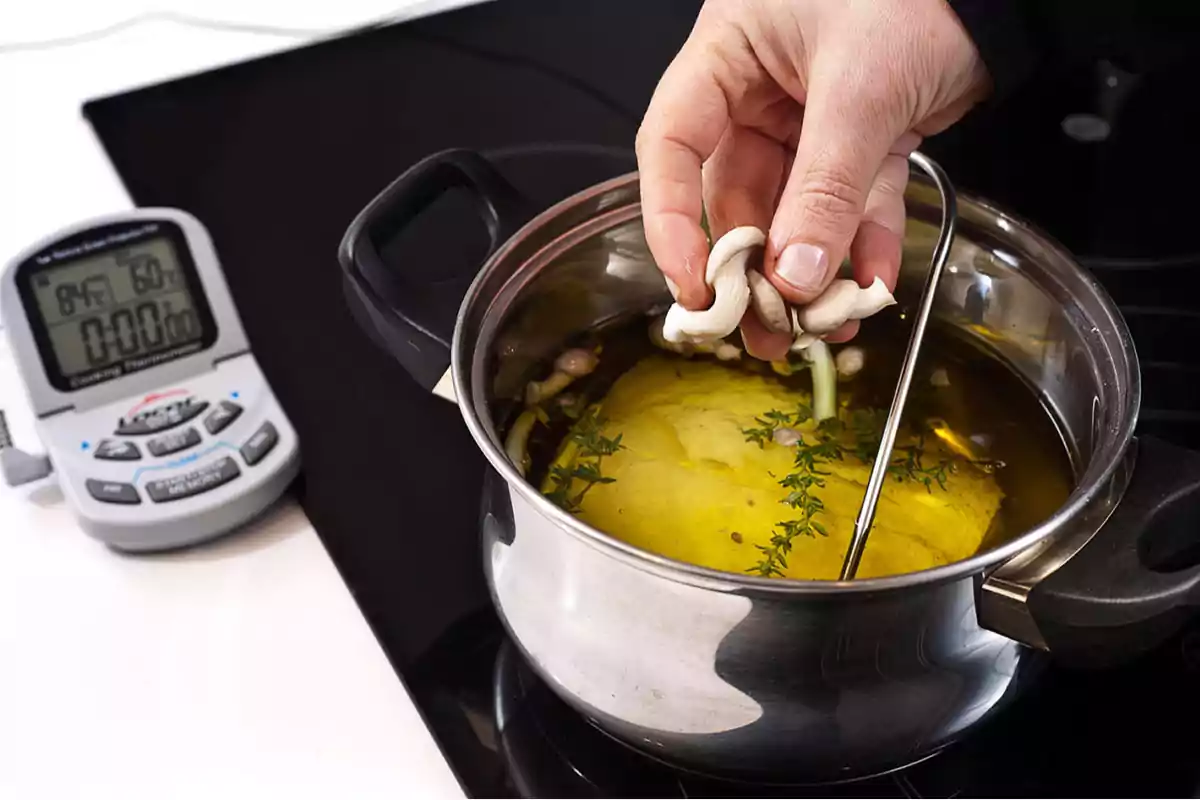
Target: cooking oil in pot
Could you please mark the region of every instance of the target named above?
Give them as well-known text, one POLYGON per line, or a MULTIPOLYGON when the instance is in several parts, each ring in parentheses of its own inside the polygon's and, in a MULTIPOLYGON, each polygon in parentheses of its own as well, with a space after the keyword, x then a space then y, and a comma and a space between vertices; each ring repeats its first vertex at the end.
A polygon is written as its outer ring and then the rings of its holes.
MULTIPOLYGON (((527 478, 552 501, 604 533, 649 552, 694 565, 773 578, 832 580, 838 577, 893 392, 908 335, 899 313, 879 315, 865 324, 852 346, 862 350, 864 367, 854 377, 839 382, 836 415, 820 421, 814 418, 810 370, 778 369, 745 356, 670 353, 652 345, 645 318, 606 326, 572 344, 595 357, 595 370, 555 392, 528 415, 527 478)), ((930 327, 858 578, 915 572, 971 557, 1037 525, 1062 505, 1072 488, 1072 466, 1054 419, 1033 391, 1010 369, 939 322, 930 327)))

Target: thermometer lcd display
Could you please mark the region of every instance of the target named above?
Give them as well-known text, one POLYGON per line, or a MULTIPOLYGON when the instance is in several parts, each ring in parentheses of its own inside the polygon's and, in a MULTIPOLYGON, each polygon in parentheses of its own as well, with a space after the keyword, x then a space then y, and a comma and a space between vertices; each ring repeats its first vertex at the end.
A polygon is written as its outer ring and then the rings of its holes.
POLYGON ((53 383, 61 388, 80 388, 173 360, 208 346, 215 337, 211 316, 200 292, 190 260, 182 256, 175 237, 160 229, 159 234, 130 237, 116 247, 97 248, 85 255, 41 263, 25 276, 23 292, 43 357, 53 383))
POLYGON ((67 377, 110 366, 115 363, 145 358, 201 340, 202 332, 198 315, 170 241, 160 237, 129 248, 70 263, 39 274, 33 281, 34 295, 61 373, 67 377))

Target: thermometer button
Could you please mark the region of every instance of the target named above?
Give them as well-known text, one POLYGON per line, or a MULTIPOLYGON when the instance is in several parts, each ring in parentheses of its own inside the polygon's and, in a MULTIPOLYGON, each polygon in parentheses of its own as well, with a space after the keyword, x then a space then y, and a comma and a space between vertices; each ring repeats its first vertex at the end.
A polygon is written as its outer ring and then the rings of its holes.
POLYGON ((164 456, 195 446, 201 442, 201 436, 193 426, 185 429, 168 433, 147 441, 147 447, 152 455, 160 457, 164 456))
POLYGON ((105 460, 128 461, 141 459, 141 452, 133 442, 109 439, 105 439, 99 443, 94 452, 95 458, 105 460))
POLYGON ((222 401, 215 410, 205 418, 204 425, 210 435, 215 435, 230 425, 242 412, 242 407, 235 403, 228 401, 222 401))
POLYGON ((153 501, 160 503, 183 499, 214 489, 240 476, 240 471, 232 457, 227 456, 191 472, 160 480, 151 481, 146 484, 146 490, 153 501))
POLYGON ((100 502, 129 505, 140 504, 141 500, 135 487, 131 484, 118 482, 92 479, 86 479, 86 489, 92 497, 100 502))
POLYGON ((278 435, 275 427, 269 422, 265 422, 241 447, 241 453, 248 466, 253 466, 259 462, 271 451, 278 441, 278 435))

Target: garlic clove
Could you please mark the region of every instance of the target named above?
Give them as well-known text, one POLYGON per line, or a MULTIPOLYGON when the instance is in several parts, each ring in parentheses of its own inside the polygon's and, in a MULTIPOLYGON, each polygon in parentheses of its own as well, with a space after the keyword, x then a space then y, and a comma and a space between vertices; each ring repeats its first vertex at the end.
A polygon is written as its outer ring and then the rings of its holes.
POLYGON ((858 374, 864 366, 865 358, 863 350, 859 347, 851 345, 839 350, 835 357, 835 364, 838 375, 842 378, 851 378, 858 374))
POLYGON ((790 428, 785 427, 778 428, 773 432, 772 437, 773 441, 781 446, 790 447, 795 445, 802 441, 802 436, 797 430, 790 428))
POLYGON ((715 354, 718 360, 725 361, 739 360, 742 354, 742 350, 734 345, 730 344, 726 342, 722 342, 716 347, 715 354))

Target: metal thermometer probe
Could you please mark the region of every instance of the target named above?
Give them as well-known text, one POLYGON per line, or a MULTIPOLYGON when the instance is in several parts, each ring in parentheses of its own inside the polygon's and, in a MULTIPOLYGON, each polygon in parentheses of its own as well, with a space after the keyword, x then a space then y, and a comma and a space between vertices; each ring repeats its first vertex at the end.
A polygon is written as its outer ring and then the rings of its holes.
POLYGON ((872 467, 861 507, 856 519, 852 539, 846 553, 840 576, 840 580, 850 580, 855 577, 875 516, 878 501, 884 482, 930 314, 942 273, 952 246, 957 219, 957 201, 954 189, 945 173, 939 165, 921 153, 914 151, 908 157, 910 162, 918 167, 932 179, 939 191, 943 212, 939 236, 933 255, 931 268, 927 276, 897 385, 882 435, 880 446, 872 467))

